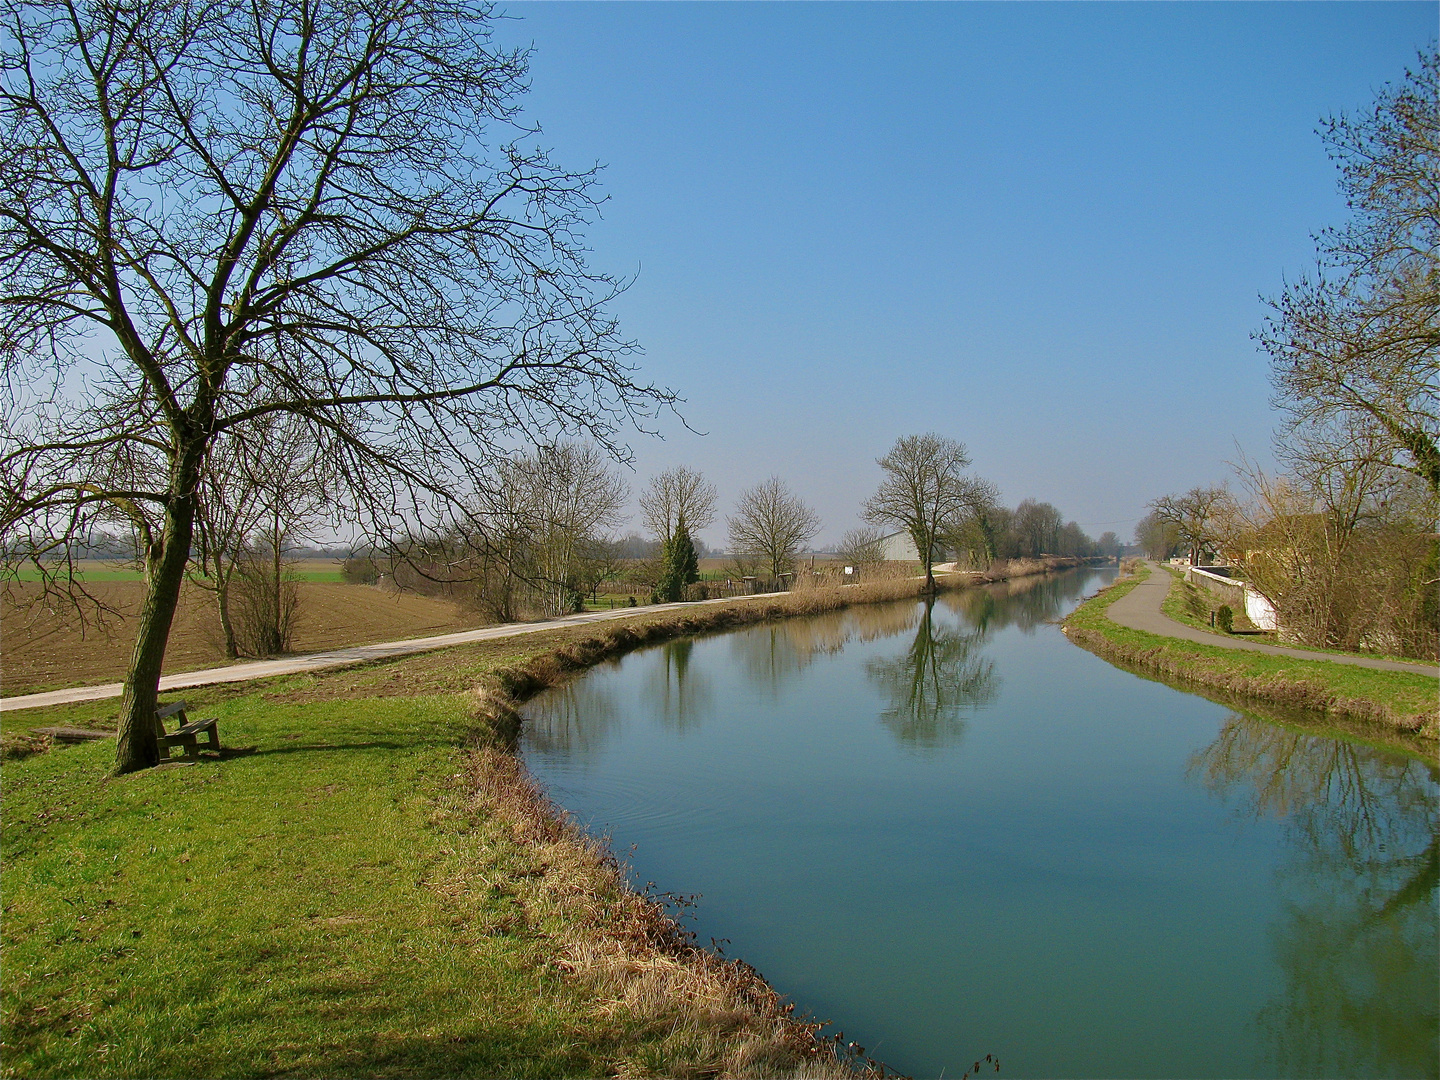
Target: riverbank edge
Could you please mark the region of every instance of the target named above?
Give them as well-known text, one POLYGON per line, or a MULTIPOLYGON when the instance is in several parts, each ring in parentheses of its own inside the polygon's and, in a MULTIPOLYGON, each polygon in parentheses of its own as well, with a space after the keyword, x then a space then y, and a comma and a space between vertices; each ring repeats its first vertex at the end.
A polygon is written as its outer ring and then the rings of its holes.
MULTIPOLYGON (((1338 695, 1317 683, 1294 677, 1237 673, 1233 668, 1247 665, 1249 654, 1236 650, 1225 652, 1222 662, 1233 670, 1216 670, 1206 665, 1213 658, 1201 649, 1219 650, 1217 646, 1194 646, 1186 641, 1123 628, 1110 621, 1105 609, 1150 576, 1150 568, 1142 566, 1138 572, 1107 587, 1078 607, 1060 623, 1062 630, 1073 643, 1134 674, 1154 675, 1199 691, 1226 706, 1241 707, 1252 703, 1318 714, 1362 727, 1354 736, 1370 742, 1379 731, 1400 735, 1408 753, 1419 753, 1428 760, 1435 760, 1440 720, 1436 713, 1411 714, 1399 711, 1381 701, 1338 695), (1144 645, 1121 640, 1121 634, 1142 639, 1144 645), (1093 619, 1092 626, 1080 624, 1093 619)), ((1331 663, 1318 659, 1294 661, 1301 665, 1331 663)))

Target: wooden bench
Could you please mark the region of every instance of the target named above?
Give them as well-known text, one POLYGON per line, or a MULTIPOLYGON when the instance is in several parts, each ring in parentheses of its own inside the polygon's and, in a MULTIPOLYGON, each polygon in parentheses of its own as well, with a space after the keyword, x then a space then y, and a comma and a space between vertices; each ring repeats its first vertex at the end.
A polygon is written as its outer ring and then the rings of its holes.
POLYGON ((156 736, 161 762, 168 761, 171 756, 171 749, 176 746, 182 746, 186 760, 198 760, 202 747, 197 738, 200 733, 208 733, 208 739, 202 748, 220 753, 221 748, 218 732, 218 718, 189 721, 185 714, 186 702, 181 701, 156 708, 156 736), (178 717, 178 730, 173 733, 167 733, 165 724, 171 717, 178 717))

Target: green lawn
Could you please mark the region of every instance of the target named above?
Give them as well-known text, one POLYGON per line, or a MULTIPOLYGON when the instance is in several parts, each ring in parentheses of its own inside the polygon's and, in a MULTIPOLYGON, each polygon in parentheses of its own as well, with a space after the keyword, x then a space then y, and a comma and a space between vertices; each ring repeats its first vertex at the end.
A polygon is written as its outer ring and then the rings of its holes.
POLYGON ((1384 671, 1324 661, 1295 658, 1194 643, 1119 626, 1105 615, 1108 607, 1149 575, 1148 567, 1135 576, 1123 580, 1086 602, 1065 620, 1066 627, 1097 632, 1111 642, 1136 653, 1146 653, 1151 664, 1167 662, 1199 681, 1206 681, 1223 688, 1227 683, 1242 687, 1277 690, 1291 685, 1319 696, 1376 703, 1399 717, 1428 716, 1432 729, 1437 706, 1437 679, 1418 673, 1384 671))
MULTIPOLYGON (((579 636, 554 633, 516 642, 495 642, 355 669, 185 692, 192 717, 217 716, 224 744, 255 752, 112 778, 113 741, 61 747, 3 764, 3 1076, 507 1076, 680 1075, 706 1071, 719 1043, 666 1016, 641 1020, 564 970, 561 942, 620 906, 617 900, 589 901, 572 851, 489 795, 477 761, 498 751, 465 749, 475 732, 473 684, 481 675, 579 636)), ((3 714, 7 735, 43 724, 113 724, 114 701, 3 714)))

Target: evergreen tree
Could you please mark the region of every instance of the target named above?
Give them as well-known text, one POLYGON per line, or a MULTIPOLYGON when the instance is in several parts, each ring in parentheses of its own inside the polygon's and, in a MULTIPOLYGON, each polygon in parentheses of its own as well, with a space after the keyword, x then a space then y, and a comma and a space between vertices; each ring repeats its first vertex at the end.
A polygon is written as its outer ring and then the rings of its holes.
POLYGON ((698 557, 691 537, 682 515, 678 521, 675 535, 672 542, 672 561, 682 586, 693 584, 699 581, 698 557))
POLYGON ((677 523, 674 535, 661 548, 661 576, 652 593, 652 603, 675 602, 682 598, 685 587, 699 580, 698 561, 694 545, 682 516, 677 523))

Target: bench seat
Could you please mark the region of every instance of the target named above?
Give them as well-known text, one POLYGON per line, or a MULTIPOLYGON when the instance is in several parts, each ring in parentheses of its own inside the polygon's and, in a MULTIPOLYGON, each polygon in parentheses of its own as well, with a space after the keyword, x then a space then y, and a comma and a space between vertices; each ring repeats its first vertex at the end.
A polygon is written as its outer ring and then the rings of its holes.
POLYGON ((218 717, 189 721, 185 713, 185 704, 182 700, 156 709, 157 744, 162 762, 169 759, 172 747, 181 746, 186 760, 198 760, 201 748, 219 753, 221 748, 218 732, 218 717), (178 716, 179 727, 173 734, 165 731, 165 720, 178 716), (209 736, 203 746, 197 738, 202 734, 209 736))

